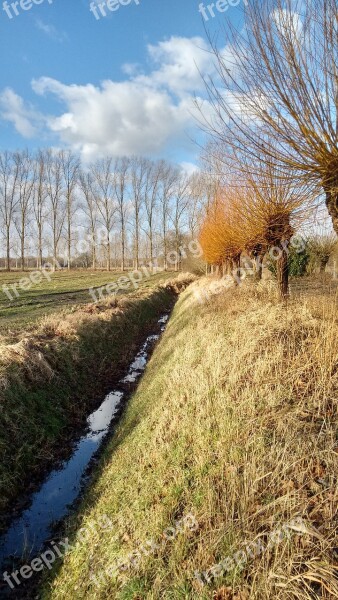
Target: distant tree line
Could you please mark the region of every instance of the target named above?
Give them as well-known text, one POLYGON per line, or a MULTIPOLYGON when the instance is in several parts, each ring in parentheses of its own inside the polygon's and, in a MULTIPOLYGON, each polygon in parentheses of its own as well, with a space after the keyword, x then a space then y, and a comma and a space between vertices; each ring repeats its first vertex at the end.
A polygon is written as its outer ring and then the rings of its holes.
POLYGON ((84 167, 76 154, 69 150, 42 149, 32 153, 27 150, 12 152, 5 151, 0 154, 0 217, 1 247, 0 254, 4 267, 9 271, 14 265, 24 270, 29 266, 41 268, 46 260, 70 269, 75 266, 110 269, 117 268, 124 270, 128 267, 138 268, 141 262, 153 263, 160 254, 164 268, 168 267, 166 258, 169 251, 175 251, 179 257, 182 239, 196 239, 199 228, 199 216, 208 196, 208 185, 206 175, 199 172, 189 175, 179 166, 164 160, 152 160, 140 157, 108 157, 84 167))

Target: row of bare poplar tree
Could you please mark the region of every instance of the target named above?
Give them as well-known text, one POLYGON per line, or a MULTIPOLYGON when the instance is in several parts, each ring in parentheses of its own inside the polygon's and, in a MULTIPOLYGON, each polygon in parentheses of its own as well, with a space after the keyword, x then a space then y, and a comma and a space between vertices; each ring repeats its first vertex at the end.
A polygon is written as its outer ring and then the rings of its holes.
POLYGON ((17 152, 4 152, 0 154, 0 224, 2 235, 2 248, 6 269, 10 270, 15 251, 21 268, 26 269, 28 256, 33 257, 37 267, 41 267, 48 256, 57 264, 63 256, 63 264, 70 269, 81 254, 92 268, 103 266, 109 270, 113 268, 113 255, 123 271, 130 263, 137 269, 141 259, 154 262, 154 252, 160 249, 165 263, 169 250, 178 251, 183 235, 196 239, 201 206, 205 200, 206 189, 203 176, 198 173, 188 174, 178 166, 163 160, 154 161, 139 157, 103 158, 83 169, 77 156, 69 150, 54 151, 50 149, 44 149, 32 154, 28 150, 17 152))

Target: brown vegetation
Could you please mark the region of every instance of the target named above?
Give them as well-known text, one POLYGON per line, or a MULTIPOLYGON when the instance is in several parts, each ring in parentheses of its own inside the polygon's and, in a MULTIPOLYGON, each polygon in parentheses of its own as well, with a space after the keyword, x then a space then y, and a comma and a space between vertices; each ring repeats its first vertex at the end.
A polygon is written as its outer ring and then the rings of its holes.
POLYGON ((280 178, 279 173, 272 164, 261 166, 260 171, 254 174, 247 163, 246 177, 244 179, 244 168, 241 180, 222 189, 210 207, 201 230, 200 239, 206 261, 212 264, 221 265, 226 262, 233 268, 240 265, 241 252, 247 252, 254 262, 257 280, 261 279, 263 255, 269 250, 275 248, 277 252, 276 261, 277 282, 281 298, 285 299, 288 294, 288 246, 293 235, 311 211, 311 201, 308 200, 306 190, 280 178))

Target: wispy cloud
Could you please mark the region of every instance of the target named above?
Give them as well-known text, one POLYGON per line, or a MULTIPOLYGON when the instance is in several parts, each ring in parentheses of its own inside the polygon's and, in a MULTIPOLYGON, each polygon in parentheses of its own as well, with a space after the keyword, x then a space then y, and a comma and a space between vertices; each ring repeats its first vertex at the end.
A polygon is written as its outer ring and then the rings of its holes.
POLYGON ((59 42, 63 42, 69 38, 65 32, 60 32, 52 25, 45 23, 40 19, 36 19, 35 23, 37 28, 49 37, 54 40, 59 42))

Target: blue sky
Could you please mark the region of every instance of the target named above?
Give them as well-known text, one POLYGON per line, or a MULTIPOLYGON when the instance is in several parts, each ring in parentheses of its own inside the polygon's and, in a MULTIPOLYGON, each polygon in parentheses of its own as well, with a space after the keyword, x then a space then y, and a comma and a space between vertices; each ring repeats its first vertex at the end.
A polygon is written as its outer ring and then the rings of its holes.
MULTIPOLYGON (((47 145, 72 147, 87 161, 105 154, 141 154, 154 157, 163 156, 179 162, 195 163, 200 152, 191 139, 200 138, 193 115, 194 109, 192 100, 195 94, 202 99, 204 92, 198 69, 206 73, 213 73, 212 62, 208 53, 202 17, 198 10, 200 0, 139 0, 139 5, 133 0, 127 5, 97 20, 89 9, 90 0, 44 0, 25 11, 18 5, 18 16, 10 7, 11 20, 7 15, 0 0, 0 33, 1 47, 0 94, 0 149, 26 147, 34 148, 47 145)), ((207 25, 211 30, 219 30, 224 23, 224 15, 217 11, 214 18, 210 18, 207 25)), ((230 7, 226 14, 233 19, 239 19, 240 8, 230 7)))

